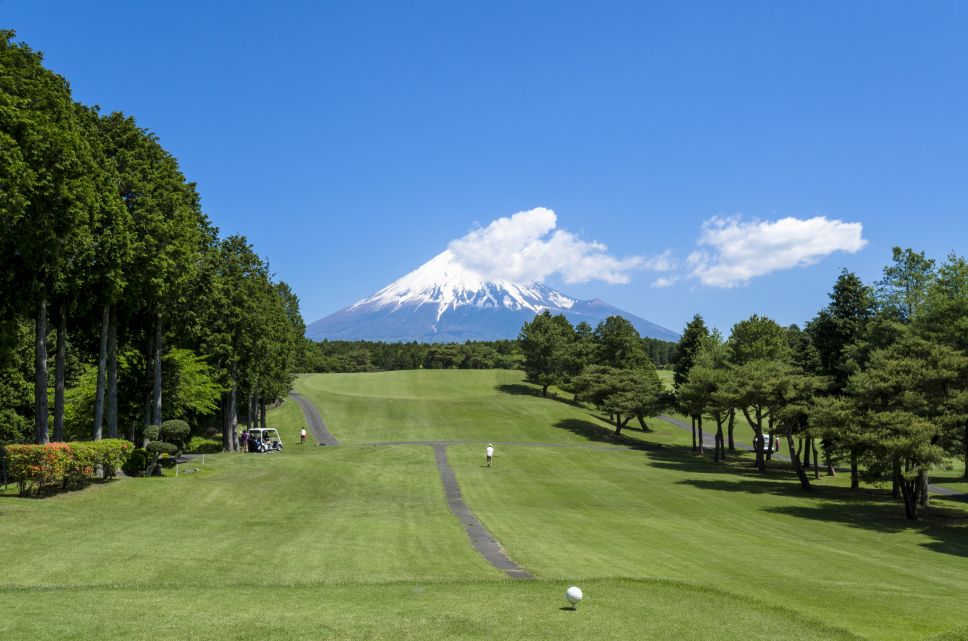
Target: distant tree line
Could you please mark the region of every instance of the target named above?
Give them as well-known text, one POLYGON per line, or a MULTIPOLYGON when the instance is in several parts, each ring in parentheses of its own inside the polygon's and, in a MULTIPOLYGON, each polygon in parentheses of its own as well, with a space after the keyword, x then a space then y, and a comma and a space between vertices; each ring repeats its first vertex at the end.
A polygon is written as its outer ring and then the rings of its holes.
POLYGON ((365 341, 333 341, 325 340, 318 342, 306 340, 300 365, 301 371, 312 372, 365 372, 418 369, 513 369, 520 366, 521 356, 517 342, 512 340, 482 341, 469 341, 463 344, 455 343, 432 344, 413 342, 390 343, 365 341))
POLYGON ((621 318, 611 317, 594 329, 583 323, 573 328, 564 316, 544 313, 523 326, 520 337, 527 378, 546 395, 551 385, 574 394, 575 401, 593 403, 613 421, 617 435, 634 417, 645 430, 645 418, 674 407, 692 419, 693 451, 704 453, 704 421, 715 425, 713 459, 718 463, 737 449, 734 430, 739 423, 751 427, 756 469, 763 471, 773 458, 777 439, 785 441, 790 463, 804 490, 811 490, 811 476, 834 475, 841 464, 849 469, 852 489, 862 481, 892 483, 894 497, 902 499, 907 519, 918 519, 920 508, 928 504, 928 479, 932 469, 954 458, 963 460, 968 479, 968 264, 963 257, 951 254, 942 265, 913 250, 896 247, 880 281, 867 285, 854 273, 843 270, 833 287, 828 304, 802 328, 795 325, 784 327, 768 318, 755 315, 734 325, 728 338, 708 329, 698 314, 686 326, 673 354, 673 394, 665 393, 633 327, 621 318))
MULTIPOLYGON (((297 369, 304 372, 342 372, 346 373, 419 369, 523 369, 524 357, 519 340, 469 341, 462 343, 442 343, 350 341, 335 341, 325 340, 316 342, 306 339, 301 349, 297 369)), ((669 366, 675 353, 677 343, 644 337, 641 341, 642 350, 652 362, 661 367, 669 366)))
POLYGON ((139 441, 146 426, 176 418, 188 420, 194 428, 220 427, 225 450, 236 449, 236 419, 241 411, 251 420, 289 389, 304 329, 297 298, 286 283, 272 279, 268 265, 242 236, 221 238, 202 210, 199 194, 155 136, 123 113, 102 114, 73 100, 67 80, 43 67, 41 54, 14 40, 14 31, 0 31, 0 441, 40 442, 123 437, 139 441))

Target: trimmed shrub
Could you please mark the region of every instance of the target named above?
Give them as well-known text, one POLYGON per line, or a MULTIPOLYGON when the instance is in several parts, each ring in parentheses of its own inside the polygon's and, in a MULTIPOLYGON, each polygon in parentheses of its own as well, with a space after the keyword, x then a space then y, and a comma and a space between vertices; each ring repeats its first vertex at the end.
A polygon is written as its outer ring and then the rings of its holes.
POLYGON ((66 443, 50 443, 45 445, 7 445, 5 449, 8 462, 8 471, 10 478, 16 481, 21 495, 63 487, 73 458, 72 447, 66 443))
POLYGON ((124 464, 133 447, 129 442, 119 439, 106 439, 102 441, 65 443, 52 443, 44 445, 8 445, 4 447, 8 463, 8 477, 17 482, 21 495, 35 492, 77 488, 82 486, 101 469, 105 478, 113 477, 118 467, 124 464))
POLYGON ((190 427, 184 420, 167 420, 161 425, 160 432, 160 438, 162 441, 176 445, 178 456, 184 450, 190 437, 190 427))
POLYGON ((159 460, 163 457, 168 457, 177 453, 178 449, 174 444, 157 441, 152 441, 147 444, 145 448, 147 452, 151 455, 151 459, 147 467, 146 476, 150 476, 154 474, 157 469, 160 475, 159 460))
POLYGON ((139 476, 145 473, 149 459, 147 451, 141 448, 136 448, 131 453, 127 460, 121 468, 127 476, 139 476))
POLYGON ((157 425, 150 425, 144 428, 143 437, 149 441, 156 441, 160 440, 161 426, 157 425))

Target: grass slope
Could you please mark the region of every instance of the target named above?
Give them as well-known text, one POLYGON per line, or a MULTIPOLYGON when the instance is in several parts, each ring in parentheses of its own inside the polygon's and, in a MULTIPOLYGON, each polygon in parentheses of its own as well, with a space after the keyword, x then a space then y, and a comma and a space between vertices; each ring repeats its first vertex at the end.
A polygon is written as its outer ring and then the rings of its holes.
POLYGON ((556 639, 873 639, 962 638, 968 619, 962 600, 968 586, 968 536, 964 506, 939 501, 928 522, 910 525, 878 490, 850 499, 840 479, 824 480, 812 496, 804 496, 782 468, 756 476, 742 459, 721 468, 688 452, 689 433, 655 420, 652 432, 629 432, 641 448, 618 451, 586 449, 607 442, 609 428, 591 413, 563 402, 532 396, 517 372, 419 372, 360 375, 317 375, 300 378, 296 387, 317 404, 333 433, 347 445, 336 448, 298 445, 298 429, 304 422, 298 406, 289 401, 269 414, 287 442, 283 454, 209 456, 199 472, 177 478, 123 480, 44 500, 0 496, 0 609, 0 639, 556 639), (448 449, 466 500, 512 557, 538 576, 534 581, 511 582, 477 556, 448 510, 429 446, 368 446, 370 441, 467 440, 448 449), (482 466, 484 440, 558 443, 555 449, 499 444, 492 470, 482 466), (574 581, 587 592, 578 612, 561 610, 563 589, 574 581))

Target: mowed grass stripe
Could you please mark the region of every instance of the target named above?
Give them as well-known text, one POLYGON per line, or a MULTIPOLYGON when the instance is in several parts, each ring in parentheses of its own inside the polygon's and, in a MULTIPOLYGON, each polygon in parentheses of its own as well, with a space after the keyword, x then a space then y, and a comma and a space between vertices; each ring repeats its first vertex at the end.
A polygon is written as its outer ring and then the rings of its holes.
POLYGON ((168 582, 188 568, 198 569, 214 583, 248 583, 255 577, 272 584, 308 582, 356 582, 500 575, 468 548, 463 530, 447 510, 430 448, 314 448, 307 456, 236 454, 209 456, 203 472, 176 479, 126 480, 44 500, 1 499, 0 535, 5 541, 0 587, 99 584, 149 585, 168 582))

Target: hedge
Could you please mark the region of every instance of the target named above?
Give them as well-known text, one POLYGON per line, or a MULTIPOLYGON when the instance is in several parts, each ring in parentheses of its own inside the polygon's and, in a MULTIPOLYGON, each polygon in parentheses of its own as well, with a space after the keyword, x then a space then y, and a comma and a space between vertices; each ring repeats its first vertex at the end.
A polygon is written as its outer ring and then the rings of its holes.
POLYGON ((101 469, 104 478, 114 477, 117 469, 123 465, 133 448, 131 443, 122 439, 105 439, 100 441, 65 443, 51 443, 44 445, 8 445, 4 447, 7 460, 9 478, 16 482, 22 495, 33 492, 52 491, 77 487, 85 483, 101 469))

